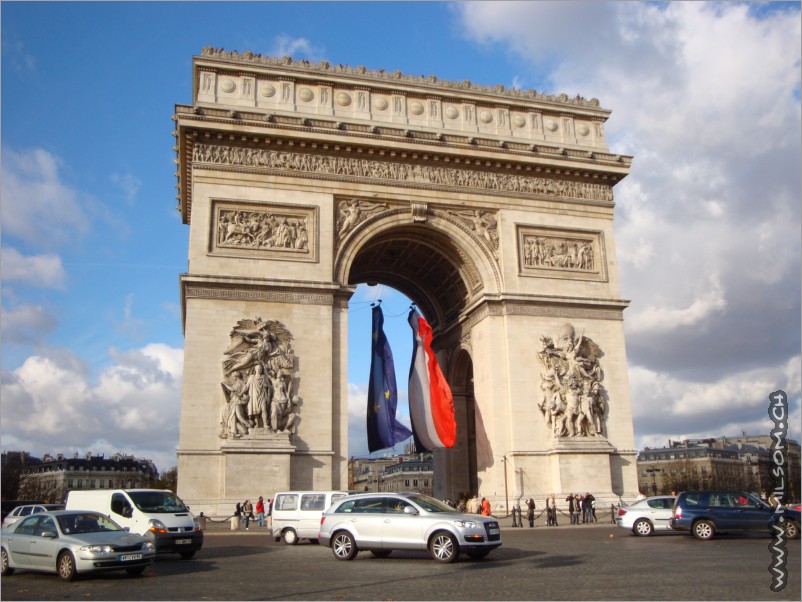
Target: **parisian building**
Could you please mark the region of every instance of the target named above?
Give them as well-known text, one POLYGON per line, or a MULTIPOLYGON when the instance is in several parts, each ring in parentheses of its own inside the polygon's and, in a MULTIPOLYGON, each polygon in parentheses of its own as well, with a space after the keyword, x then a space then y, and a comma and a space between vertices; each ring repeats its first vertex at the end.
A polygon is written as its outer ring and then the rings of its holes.
POLYGON ((116 453, 107 458, 104 454, 94 455, 89 451, 83 455, 75 454, 70 457, 60 454, 55 455, 45 454, 38 463, 31 463, 23 469, 20 480, 19 497, 23 499, 38 499, 54 503, 63 502, 70 490, 132 488, 145 488, 153 485, 159 479, 159 473, 154 463, 150 460, 120 453, 116 453))
MULTIPOLYGON (((639 453, 637 462, 639 489, 645 495, 667 494, 687 489, 705 489, 712 488, 745 490, 755 492, 767 497, 776 486, 772 470, 774 466, 771 453, 771 436, 745 436, 738 437, 725 437, 669 441, 667 446, 659 448, 646 448, 639 453)), ((798 500, 800 495, 800 445, 797 441, 787 440, 787 478, 786 499, 798 500)))

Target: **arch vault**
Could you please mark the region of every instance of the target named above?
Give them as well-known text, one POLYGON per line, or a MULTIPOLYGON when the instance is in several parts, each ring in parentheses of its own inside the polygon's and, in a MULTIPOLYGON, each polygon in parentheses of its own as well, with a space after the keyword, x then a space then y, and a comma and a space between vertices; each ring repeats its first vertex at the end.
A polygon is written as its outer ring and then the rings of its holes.
POLYGON ((454 393, 459 430, 455 449, 435 452, 436 494, 444 498, 467 490, 488 498, 498 507, 532 496, 591 490, 600 500, 636 493, 635 455, 622 320, 627 301, 620 299, 613 234, 613 186, 628 174, 631 158, 608 152, 603 126, 610 113, 596 101, 451 82, 206 48, 193 61, 193 104, 175 106, 179 211, 190 228, 188 270, 180 278, 185 340, 185 366, 179 444, 179 494, 198 511, 228 515, 235 502, 284 489, 327 489, 347 486, 347 303, 358 283, 385 283, 415 300, 435 331, 434 347, 454 393))

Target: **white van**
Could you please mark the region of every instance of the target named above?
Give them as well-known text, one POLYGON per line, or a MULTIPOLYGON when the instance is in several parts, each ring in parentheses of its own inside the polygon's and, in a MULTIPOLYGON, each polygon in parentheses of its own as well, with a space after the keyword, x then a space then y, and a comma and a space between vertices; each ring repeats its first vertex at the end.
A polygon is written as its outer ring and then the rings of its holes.
POLYGON ((99 512, 107 516, 122 527, 149 538, 154 544, 158 552, 175 552, 185 559, 192 558, 202 547, 204 536, 197 520, 177 495, 168 490, 144 489, 91 490, 69 491, 66 503, 66 510, 89 510, 99 512))
POLYGON ((273 499, 272 514, 272 532, 276 542, 283 538, 286 544, 292 545, 297 543, 300 538, 307 538, 316 544, 318 536, 322 514, 334 501, 350 494, 346 491, 291 491, 276 493, 273 499))

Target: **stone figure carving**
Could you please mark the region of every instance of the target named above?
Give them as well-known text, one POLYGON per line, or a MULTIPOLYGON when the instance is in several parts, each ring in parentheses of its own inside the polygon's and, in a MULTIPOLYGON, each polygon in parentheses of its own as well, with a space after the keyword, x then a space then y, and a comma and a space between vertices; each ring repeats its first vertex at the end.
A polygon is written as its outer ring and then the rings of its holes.
POLYGON ((308 251, 308 238, 306 217, 295 215, 283 215, 271 212, 224 209, 220 209, 218 213, 217 226, 217 247, 226 247, 260 249, 292 249, 308 251))
POLYGON ((295 432, 299 416, 300 397, 292 392, 295 385, 295 356, 291 346, 292 335, 281 322, 271 320, 265 321, 258 317, 239 320, 230 333, 231 341, 223 362, 224 379, 221 383, 226 403, 221 413, 219 438, 238 438, 258 432, 295 432))
POLYGON ((523 262, 525 267, 566 268, 585 271, 595 271, 594 264, 594 252, 591 240, 554 237, 532 236, 526 236, 523 243, 523 262))
POLYGON ((495 253, 498 250, 499 240, 497 229, 497 219, 491 212, 477 210, 467 211, 457 211, 449 210, 448 212, 470 227, 478 237, 484 240, 495 253))
POLYGON ((537 195, 553 195, 571 198, 608 202, 613 200, 612 187, 607 185, 513 174, 508 174, 456 168, 439 167, 378 160, 336 157, 263 149, 255 149, 203 143, 197 143, 193 149, 193 161, 201 163, 244 166, 245 167, 275 169, 287 173, 297 172, 316 173, 363 178, 374 178, 386 181, 397 181, 477 189, 485 189, 537 195))
POLYGON ((387 208, 387 204, 354 199, 341 201, 338 207, 337 232, 338 239, 341 239, 356 227, 360 223, 368 217, 387 208))
POLYGON ((581 334, 577 338, 572 325, 566 324, 561 329, 556 344, 550 336, 541 336, 541 348, 537 355, 543 369, 541 380, 541 396, 538 407, 555 438, 603 436, 604 405, 601 382, 604 376, 599 362, 604 353, 591 339, 581 334))

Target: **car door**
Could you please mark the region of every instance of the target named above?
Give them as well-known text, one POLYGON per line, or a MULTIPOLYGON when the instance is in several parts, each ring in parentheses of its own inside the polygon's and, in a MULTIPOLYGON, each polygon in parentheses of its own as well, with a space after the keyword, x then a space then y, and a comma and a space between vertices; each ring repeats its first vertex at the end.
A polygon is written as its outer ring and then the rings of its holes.
POLYGON ((382 538, 383 546, 388 549, 425 549, 426 543, 423 539, 423 524, 418 509, 406 500, 395 498, 386 498, 386 505, 384 511, 382 538))
POLYGON ((730 494, 723 492, 711 492, 709 495, 708 512, 715 522, 716 530, 719 531, 736 530, 741 528, 739 524, 738 515, 732 504, 732 500, 730 494))
POLYGON ((31 568, 36 566, 31 562, 30 552, 30 546, 35 526, 39 521, 39 517, 34 516, 22 518, 22 519, 10 527, 12 534, 6 537, 7 550, 11 558, 14 565, 21 568, 31 568))
POLYGON ((736 518, 741 529, 751 531, 764 531, 768 530, 769 521, 772 515, 772 509, 750 494, 746 493, 736 493, 731 495, 731 500, 734 510, 736 518))
POLYGON ((647 501, 649 508, 649 517, 656 529, 670 529, 670 523, 673 513, 673 498, 656 498, 647 501))
POLYGON ((369 549, 378 549, 382 547, 383 512, 384 498, 379 496, 356 499, 348 520, 349 526, 357 541, 357 546, 369 549))
POLYGON ((49 516, 41 516, 37 517, 31 517, 37 519, 30 537, 29 550, 28 552, 31 564, 39 568, 53 569, 56 565, 56 554, 58 550, 59 543, 58 532, 53 518, 49 516))

